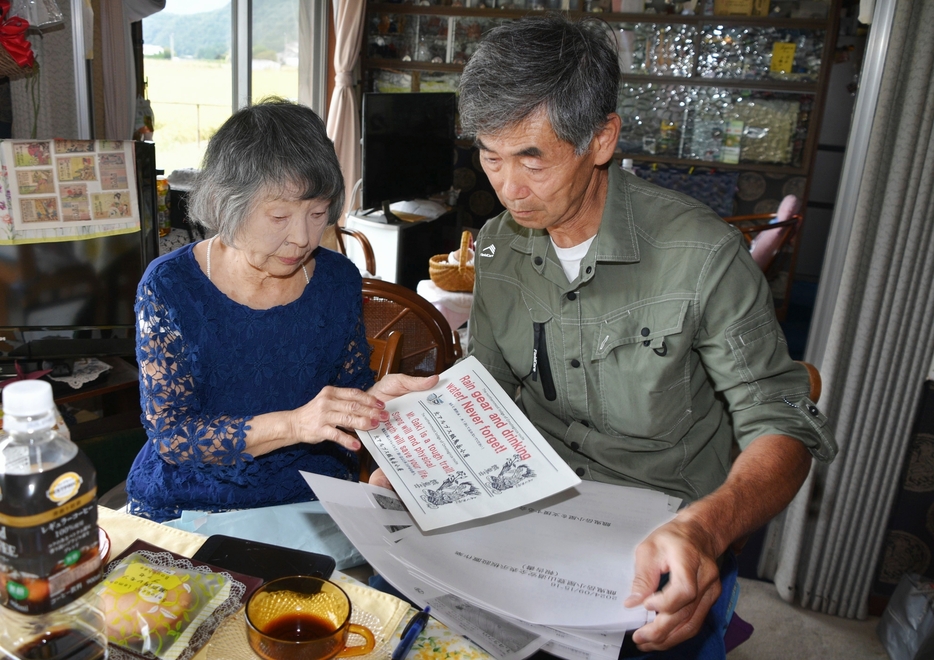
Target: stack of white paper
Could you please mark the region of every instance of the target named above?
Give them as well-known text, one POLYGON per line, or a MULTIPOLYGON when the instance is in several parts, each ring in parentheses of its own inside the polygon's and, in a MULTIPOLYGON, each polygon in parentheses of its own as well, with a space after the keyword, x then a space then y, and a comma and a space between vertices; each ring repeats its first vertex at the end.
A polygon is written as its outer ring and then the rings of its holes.
POLYGON ((672 508, 678 504, 660 492, 588 482, 529 507, 434 532, 422 532, 395 492, 303 472, 304 477, 334 520, 378 573, 420 606, 430 605, 437 618, 499 659, 523 658, 542 648, 563 658, 617 658, 625 630, 637 628, 651 620, 652 613, 640 608, 626 609, 622 604, 632 588, 634 548, 651 530, 673 517, 672 508))
POLYGON ((567 659, 617 658, 625 632, 648 623, 654 614, 642 608, 627 609, 622 604, 631 591, 635 548, 652 530, 672 518, 677 505, 665 493, 590 482, 582 483, 477 360, 470 356, 442 374, 437 386, 428 392, 411 393, 386 403, 391 419, 374 431, 360 432, 362 442, 387 475, 395 491, 303 473, 312 490, 358 550, 381 575, 413 601, 430 607, 437 618, 499 659, 523 658, 542 648, 567 659))

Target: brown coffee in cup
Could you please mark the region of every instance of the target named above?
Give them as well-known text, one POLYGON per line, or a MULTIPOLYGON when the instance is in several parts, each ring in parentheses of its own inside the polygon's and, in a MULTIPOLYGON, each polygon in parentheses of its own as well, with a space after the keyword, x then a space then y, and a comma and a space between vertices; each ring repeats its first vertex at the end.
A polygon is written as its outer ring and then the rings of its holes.
POLYGON ((349 597, 340 587, 330 581, 310 576, 294 576, 274 580, 262 586, 250 598, 246 607, 247 635, 251 648, 265 660, 326 660, 336 657, 348 657, 370 653, 375 646, 375 638, 368 628, 350 622, 352 607, 349 597), (349 633, 360 635, 365 640, 363 645, 347 646, 349 633))

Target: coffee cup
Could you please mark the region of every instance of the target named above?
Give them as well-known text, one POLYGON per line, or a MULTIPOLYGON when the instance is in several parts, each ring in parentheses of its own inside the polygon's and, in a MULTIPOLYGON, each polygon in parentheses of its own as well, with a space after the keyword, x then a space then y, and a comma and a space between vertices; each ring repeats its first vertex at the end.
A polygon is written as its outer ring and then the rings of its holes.
POLYGON ((371 653, 375 646, 374 634, 367 628, 351 622, 352 606, 349 597, 339 586, 327 580, 310 576, 289 576, 270 581, 255 591, 248 601, 245 610, 248 642, 253 651, 266 660, 327 660, 331 658, 357 656, 371 653), (349 633, 354 633, 364 638, 364 645, 347 646, 349 633))

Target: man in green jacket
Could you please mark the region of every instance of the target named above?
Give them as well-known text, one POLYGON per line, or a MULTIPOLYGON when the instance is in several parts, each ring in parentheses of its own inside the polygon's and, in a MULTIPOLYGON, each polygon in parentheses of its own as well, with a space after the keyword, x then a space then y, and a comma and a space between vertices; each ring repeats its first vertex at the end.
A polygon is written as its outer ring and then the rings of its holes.
POLYGON ((829 462, 837 451, 825 419, 810 400, 807 371, 790 359, 765 279, 748 253, 740 233, 692 198, 659 188, 621 170, 613 161, 621 120, 616 111, 620 69, 612 36, 604 23, 589 18, 574 24, 557 15, 519 20, 490 31, 465 68, 460 85, 459 107, 462 130, 476 140, 483 167, 506 211, 483 227, 476 243, 476 276, 468 352, 476 356, 507 390, 559 454, 582 478, 652 488, 683 498, 688 505, 638 547, 633 592, 625 604, 657 611, 657 617, 632 635, 641 652, 673 649, 673 657, 717 657, 722 654, 722 623, 713 622, 719 652, 697 640, 714 603, 728 622, 730 593, 722 593, 719 564, 733 542, 754 531, 787 506, 808 474, 812 456, 829 462), (743 451, 731 462, 734 439, 743 451))

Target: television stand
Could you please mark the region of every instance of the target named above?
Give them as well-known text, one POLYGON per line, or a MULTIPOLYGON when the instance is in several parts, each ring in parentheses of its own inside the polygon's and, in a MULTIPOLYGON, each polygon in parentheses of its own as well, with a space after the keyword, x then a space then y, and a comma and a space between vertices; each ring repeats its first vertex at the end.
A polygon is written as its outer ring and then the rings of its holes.
POLYGON ((382 204, 382 208, 383 216, 386 222, 395 224, 401 222, 401 219, 392 212, 389 201, 384 201, 382 204))
POLYGON ((381 213, 367 215, 351 213, 346 216, 345 227, 363 232, 371 243, 376 261, 376 276, 386 281, 402 284, 413 291, 417 289, 418 282, 429 278, 429 259, 436 254, 446 254, 460 247, 461 221, 456 208, 436 218, 410 222, 389 220, 381 213))
POLYGON ((106 433, 141 427, 141 409, 139 389, 139 376, 136 366, 119 357, 98 358, 112 367, 96 379, 76 389, 64 383, 52 381, 54 402, 58 405, 78 403, 94 397, 100 397, 100 410, 102 414, 100 418, 70 426, 72 440, 77 442, 106 433))
POLYGON ((118 356, 125 355, 130 356, 135 355, 136 343, 134 337, 106 337, 102 338, 55 338, 39 339, 28 341, 9 352, 9 358, 24 361, 51 361, 72 360, 84 357, 118 356))

